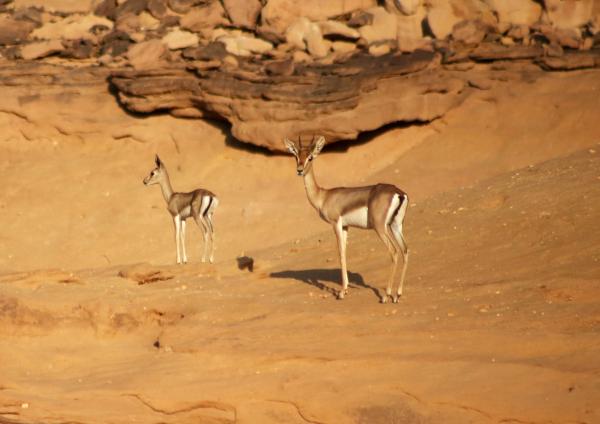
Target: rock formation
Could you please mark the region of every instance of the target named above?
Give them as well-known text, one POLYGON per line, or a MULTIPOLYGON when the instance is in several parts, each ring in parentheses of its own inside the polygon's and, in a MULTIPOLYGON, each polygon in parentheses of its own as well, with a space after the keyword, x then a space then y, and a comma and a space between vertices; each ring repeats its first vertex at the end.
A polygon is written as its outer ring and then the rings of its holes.
POLYGON ((486 82, 460 71, 471 69, 474 63, 532 63, 540 72, 600 67, 600 8, 593 1, 473 0, 388 1, 360 0, 305 1, 277 0, 260 1, 210 0, 56 0, 44 2, 1 0, 0 5, 0 55, 6 60, 86 60, 86 65, 110 68, 109 83, 115 87, 120 103, 129 110, 142 113, 168 112, 178 117, 224 119, 230 122, 233 136, 242 141, 278 150, 283 137, 320 131, 331 141, 356 138, 358 134, 395 122, 428 121, 440 117, 475 89, 487 86, 486 82))

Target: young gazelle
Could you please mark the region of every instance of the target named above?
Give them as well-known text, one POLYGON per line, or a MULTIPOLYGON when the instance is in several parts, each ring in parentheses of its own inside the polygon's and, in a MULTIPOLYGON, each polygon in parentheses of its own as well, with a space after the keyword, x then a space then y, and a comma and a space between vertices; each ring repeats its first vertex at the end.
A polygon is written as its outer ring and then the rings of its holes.
POLYGON ((348 287, 348 280, 346 262, 347 227, 355 227, 365 229, 374 229, 388 249, 393 263, 385 295, 380 298, 384 304, 390 296, 395 304, 401 295, 408 261, 408 249, 402 233, 403 223, 408 203, 408 195, 391 184, 379 184, 361 187, 339 187, 330 189, 320 188, 315 179, 312 163, 322 149, 325 143, 324 137, 320 136, 316 140, 312 139, 310 143, 303 143, 299 136, 297 144, 286 138, 284 145, 296 158, 298 175, 303 176, 308 200, 319 213, 320 217, 333 226, 337 239, 339 251, 343 286, 337 298, 343 299, 348 287), (400 252, 403 256, 403 268, 396 295, 392 296, 392 287, 400 252))
POLYGON ((202 262, 206 262, 207 253, 210 252, 209 260, 212 264, 214 260, 214 231, 212 221, 212 215, 219 203, 217 197, 212 192, 203 189, 199 189, 186 193, 173 192, 165 165, 161 161, 157 154, 155 160, 156 166, 142 182, 146 185, 159 184, 161 188, 163 196, 167 204, 167 208, 173 218, 175 229, 177 263, 187 263, 187 259, 185 243, 185 235, 186 219, 192 216, 203 233, 204 245, 204 250, 202 262), (208 245, 210 242, 210 251, 208 245))

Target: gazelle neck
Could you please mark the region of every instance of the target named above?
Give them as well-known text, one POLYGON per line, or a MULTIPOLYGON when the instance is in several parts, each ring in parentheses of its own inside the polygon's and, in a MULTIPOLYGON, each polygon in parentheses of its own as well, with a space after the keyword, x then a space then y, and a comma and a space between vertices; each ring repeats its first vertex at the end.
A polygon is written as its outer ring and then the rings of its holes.
POLYGON ((319 210, 322 205, 322 195, 326 189, 321 188, 317 183, 314 174, 314 162, 309 168, 309 169, 304 175, 304 182, 307 195, 309 201, 315 209, 319 210))
POLYGON ((166 202, 167 204, 171 198, 173 194, 173 190, 170 181, 169 176, 165 168, 164 170, 164 175, 162 179, 160 179, 160 185, 163 196, 166 202))

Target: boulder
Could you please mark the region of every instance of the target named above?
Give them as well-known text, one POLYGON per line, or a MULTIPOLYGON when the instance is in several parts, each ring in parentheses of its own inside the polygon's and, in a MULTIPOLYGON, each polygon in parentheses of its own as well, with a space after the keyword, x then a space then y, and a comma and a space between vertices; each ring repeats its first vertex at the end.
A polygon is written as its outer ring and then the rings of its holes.
POLYGON ((120 1, 116 2, 119 4, 116 10, 116 15, 121 16, 127 14, 132 14, 136 15, 140 13, 145 10, 146 10, 147 6, 147 0, 127 0, 123 2, 120 1))
POLYGON ((153 16, 148 12, 145 11, 139 14, 138 19, 139 26, 141 31, 155 30, 159 29, 161 25, 161 21, 153 16))
POLYGON ((532 26, 539 21, 542 14, 542 6, 537 2, 533 0, 484 0, 497 15, 500 26, 507 29, 512 25, 523 25, 532 26))
POLYGON ((328 53, 330 49, 330 43, 324 39, 319 25, 302 16, 290 26, 285 33, 286 41, 289 44, 301 50, 306 49, 313 57, 320 58, 325 57, 328 53))
POLYGON ((23 46, 21 50, 21 57, 26 60, 31 60, 43 58, 60 52, 64 50, 61 40, 53 39, 55 40, 42 41, 34 42, 30 44, 23 46))
POLYGON ((400 13, 406 16, 410 16, 416 14, 422 5, 422 0, 385 0, 385 7, 388 12, 393 13, 400 13))
POLYGON ((97 46, 92 41, 86 40, 69 40, 62 43, 64 48, 64 50, 60 52, 61 57, 73 59, 85 59, 90 58, 95 56, 97 52, 97 46))
POLYGON ((42 0, 44 1, 36 0, 15 0, 12 2, 14 9, 20 9, 30 7, 37 7, 42 6, 47 11, 61 14, 82 13, 86 14, 92 12, 93 6, 98 1, 92 0, 42 0))
POLYGON ((267 41, 247 35, 238 33, 230 33, 232 34, 218 36, 215 40, 224 44, 226 51, 235 56, 247 57, 256 54, 263 54, 273 49, 273 45, 267 41))
POLYGON ((112 21, 106 18, 91 14, 86 15, 70 15, 65 18, 55 22, 51 22, 47 23, 41 27, 34 30, 30 36, 42 40, 51 40, 55 39, 72 40, 84 39, 87 40, 94 40, 97 36, 92 32, 92 28, 103 27, 107 30, 112 29, 114 25, 112 21))
POLYGON ((449 2, 433 3, 427 14, 427 21, 428 27, 435 38, 439 40, 443 40, 450 35, 455 24, 461 21, 461 17, 457 15, 449 2))
POLYGON ((168 15, 167 2, 166 0, 147 0, 147 9, 150 14, 157 19, 162 19, 168 15))
POLYGON ((94 10, 94 14, 98 16, 105 17, 112 20, 116 20, 116 12, 118 4, 117 5, 117 0, 104 0, 97 4, 94 10))
POLYGON ((165 35, 162 39, 162 41, 169 49, 174 50, 197 46, 199 43, 199 38, 197 34, 187 31, 176 28, 165 35))
MULTIPOLYGON (((204 5, 208 2, 205 0, 168 0, 168 4, 169 8, 177 13, 182 14, 188 13, 190 11, 196 6, 200 5, 204 5)), ((213 0, 213 2, 219 3, 219 0, 213 0)))
POLYGON ((288 76, 293 75, 295 67, 293 60, 288 59, 284 60, 274 61, 270 62, 265 65, 265 72, 269 75, 275 75, 288 76))
POLYGON ((360 33, 355 29, 341 22, 333 20, 329 20, 321 22, 318 23, 322 36, 334 36, 351 39, 357 39, 360 37, 360 33))
POLYGON ((411 52, 422 47, 424 42, 423 26, 422 23, 426 16, 426 10, 421 6, 415 13, 407 16, 405 15, 399 15, 396 17, 397 23, 397 48, 402 52, 411 52))
POLYGON ((382 7, 377 7, 366 10, 367 12, 373 16, 372 24, 363 26, 359 28, 359 32, 363 40, 369 45, 386 41, 396 41, 397 37, 397 22, 396 15, 388 12, 382 7))
POLYGON ((223 0, 223 6, 233 25, 241 28, 252 29, 256 28, 258 17, 260 14, 262 7, 260 0, 223 0))
POLYGON ((127 57, 130 63, 136 70, 140 70, 160 68, 163 56, 164 56, 168 48, 159 40, 151 40, 140 43, 131 45, 127 53, 127 57))
POLYGON ((594 0, 544 0, 544 2, 550 23, 554 26, 561 29, 576 29, 585 25, 593 19, 594 0))
POLYGON ((122 55, 122 54, 127 52, 133 40, 131 38, 127 33, 115 30, 104 36, 101 42, 101 54, 105 55, 109 55, 113 57, 122 55))
POLYGON ((538 37, 541 35, 546 38, 549 44, 557 45, 574 49, 581 48, 583 41, 582 30, 578 28, 572 28, 568 29, 555 27, 550 24, 538 24, 533 29, 538 37))
POLYGON ((331 46, 332 50, 336 53, 341 54, 346 54, 354 52, 358 49, 355 43, 347 41, 334 41, 331 46))
POLYGON ((380 43, 382 44, 374 44, 370 46, 368 50, 369 54, 376 57, 388 54, 391 52, 391 47, 389 44, 385 43, 380 43))
POLYGON ((14 45, 26 40, 30 33, 34 30, 35 24, 31 22, 17 20, 10 18, 0 18, 0 46, 10 45, 14 45))
POLYGON ((465 45, 470 46, 476 46, 483 41, 487 32, 485 25, 479 21, 465 20, 454 25, 452 32, 452 39, 465 45))
POLYGON ((194 32, 198 32, 207 37, 212 33, 213 28, 226 24, 228 21, 225 16, 225 11, 221 5, 221 3, 217 1, 203 7, 197 7, 189 11, 181 18, 180 23, 181 28, 194 32))
POLYGON ((433 36, 437 39, 444 39, 451 34, 454 25, 464 20, 478 20, 490 27, 495 27, 497 24, 497 20, 493 12, 487 4, 479 0, 429 0, 428 4, 429 6, 427 14, 427 25, 433 36))
POLYGON ((305 38, 306 42, 307 49, 310 55, 316 58, 323 58, 328 55, 331 45, 331 41, 324 39, 320 31, 316 25, 315 25, 311 31, 307 33, 305 38))
POLYGON ((370 8, 378 5, 376 0, 306 0, 302 1, 294 0, 269 0, 262 10, 261 14, 260 25, 263 31, 269 31, 274 33, 283 35, 289 26, 300 17, 305 17, 314 22, 324 21, 336 16, 342 15, 353 11, 370 8))

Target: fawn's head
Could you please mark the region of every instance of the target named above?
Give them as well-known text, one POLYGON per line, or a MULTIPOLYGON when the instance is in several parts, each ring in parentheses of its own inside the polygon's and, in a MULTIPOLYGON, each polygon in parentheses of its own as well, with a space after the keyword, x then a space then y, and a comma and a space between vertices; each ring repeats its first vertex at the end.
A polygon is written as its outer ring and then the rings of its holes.
POLYGON ((158 184, 164 177, 166 169, 164 165, 157 154, 155 158, 155 163, 156 167, 150 171, 149 175, 143 179, 143 183, 146 185, 158 184))
POLYGON ((297 143, 287 138, 284 139, 284 143, 288 151, 296 157, 297 169, 297 173, 299 176, 303 176, 309 171, 313 161, 321 151, 325 144, 325 139, 323 136, 313 137, 310 142, 305 142, 299 136, 297 143))

